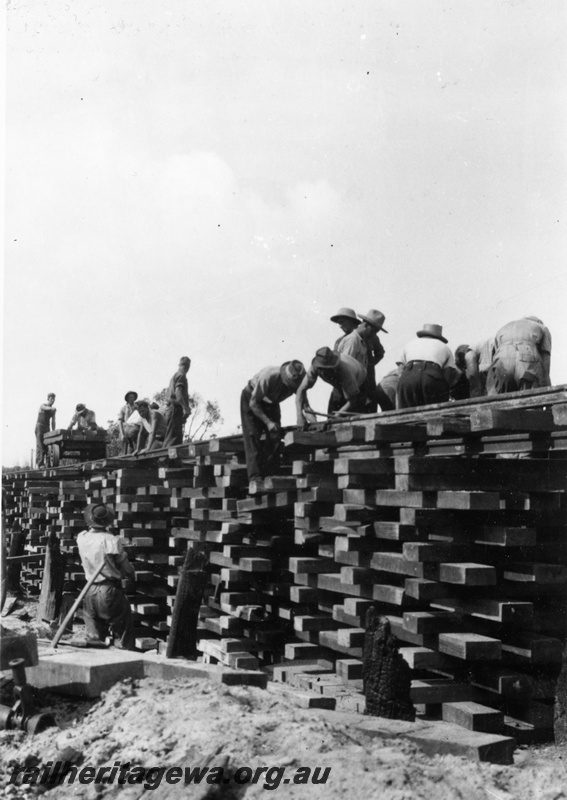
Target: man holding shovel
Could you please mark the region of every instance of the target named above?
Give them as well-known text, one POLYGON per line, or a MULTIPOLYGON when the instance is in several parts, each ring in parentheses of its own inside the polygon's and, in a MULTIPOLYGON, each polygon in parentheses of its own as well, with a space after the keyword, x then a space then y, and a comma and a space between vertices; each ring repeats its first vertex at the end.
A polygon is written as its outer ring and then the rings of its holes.
POLYGON ((122 578, 134 578, 135 572, 124 551, 121 539, 107 530, 115 518, 112 510, 107 505, 100 503, 87 506, 83 514, 88 528, 77 535, 77 543, 82 565, 88 582, 98 571, 99 573, 83 600, 83 609, 87 638, 104 641, 110 631, 114 638, 116 647, 131 650, 134 646, 134 640, 131 608, 122 588, 122 578))

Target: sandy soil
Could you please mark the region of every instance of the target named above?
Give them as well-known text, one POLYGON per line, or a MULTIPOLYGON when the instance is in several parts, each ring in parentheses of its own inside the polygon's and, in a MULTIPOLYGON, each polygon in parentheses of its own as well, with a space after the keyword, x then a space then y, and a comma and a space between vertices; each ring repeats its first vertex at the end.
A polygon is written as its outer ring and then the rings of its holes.
MULTIPOLYGON (((245 798, 266 797, 273 791, 278 798, 376 798, 380 800, 457 800, 560 800, 567 797, 567 751, 552 745, 517 749, 513 767, 482 764, 451 756, 428 758, 410 742, 371 739, 342 723, 290 705, 275 692, 246 687, 223 687, 200 680, 162 682, 148 679, 120 682, 98 701, 81 701, 41 692, 42 711, 52 705, 61 728, 53 728, 33 737, 19 731, 0 731, 0 795, 15 800, 53 791, 57 796, 93 800, 100 797, 133 800, 140 798, 245 798), (52 786, 9 782, 14 767, 37 767, 41 773, 48 763, 58 761, 70 747, 78 754, 77 768, 115 766, 118 778, 120 766, 187 768, 203 765, 209 755, 209 768, 224 766, 230 783, 185 785, 183 773, 171 773, 182 780, 174 786, 151 772, 143 784, 93 783, 52 786), (331 769, 325 784, 305 784, 293 782, 299 767, 331 769), (246 766, 253 771, 264 766, 272 771, 259 774, 256 783, 237 784, 234 771, 246 766)), ((245 780, 246 771, 235 775, 245 780)))

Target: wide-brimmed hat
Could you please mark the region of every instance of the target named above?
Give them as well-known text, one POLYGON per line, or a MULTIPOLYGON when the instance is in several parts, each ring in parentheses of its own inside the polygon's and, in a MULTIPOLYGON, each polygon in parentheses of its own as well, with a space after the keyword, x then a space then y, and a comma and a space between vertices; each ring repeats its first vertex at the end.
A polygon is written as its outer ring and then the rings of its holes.
POLYGON ((87 505, 84 511, 84 518, 88 526, 105 527, 111 524, 114 519, 114 513, 110 507, 101 503, 87 505))
POLYGON ((339 355, 328 347, 324 347, 317 350, 315 356, 312 361, 312 366, 316 369, 334 369, 340 363, 339 355))
POLYGON ((134 401, 137 400, 138 396, 138 393, 134 391, 129 391, 125 394, 124 398, 126 402, 128 402, 128 398, 130 395, 134 395, 134 401))
POLYGON ((389 333, 382 327, 385 320, 385 315, 381 312, 375 309, 370 309, 367 315, 359 315, 361 319, 369 324, 373 327, 378 331, 382 330, 385 333, 389 333))
POLYGON ((435 324, 431 324, 427 323, 423 325, 422 329, 415 334, 419 337, 427 337, 436 338, 440 340, 445 343, 449 342, 442 334, 442 326, 435 324))
POLYGON ((350 319, 359 324, 359 320, 354 310, 350 308, 345 307, 340 309, 335 315, 330 318, 331 321, 336 323, 340 322, 341 318, 345 318, 350 319))
POLYGON ((302 362, 298 360, 294 360, 283 363, 280 368, 280 372, 283 382, 287 385, 293 388, 297 388, 305 376, 306 371, 302 362))
POLYGON ((84 404, 80 403, 76 405, 76 412, 79 413, 86 411, 86 407, 84 404))

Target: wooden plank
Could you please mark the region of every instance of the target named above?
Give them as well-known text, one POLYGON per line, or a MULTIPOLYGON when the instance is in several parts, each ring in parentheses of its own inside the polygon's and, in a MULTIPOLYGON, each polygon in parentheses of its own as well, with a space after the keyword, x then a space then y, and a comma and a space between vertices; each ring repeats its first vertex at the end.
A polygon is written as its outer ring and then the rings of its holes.
POLYGON ((497 710, 481 704, 470 701, 466 702, 442 703, 442 717, 445 722, 456 724, 468 730, 490 733, 500 733, 503 729, 504 721, 504 717, 503 713, 497 710))
POLYGON ((471 412, 471 431, 475 432, 486 431, 519 431, 531 433, 535 431, 553 431, 556 426, 551 409, 539 409, 535 410, 514 408, 506 409, 482 408, 471 412))
POLYGON ((438 637, 438 647, 439 651, 448 655, 461 659, 470 661, 487 660, 499 660, 501 657, 501 644, 500 640, 485 636, 473 633, 440 633, 438 637))
POLYGON ((533 618, 534 608, 531 602, 476 598, 472 600, 459 600, 451 598, 438 598, 431 602, 432 607, 458 614, 464 614, 501 623, 512 624, 517 627, 521 625, 528 625, 533 618))

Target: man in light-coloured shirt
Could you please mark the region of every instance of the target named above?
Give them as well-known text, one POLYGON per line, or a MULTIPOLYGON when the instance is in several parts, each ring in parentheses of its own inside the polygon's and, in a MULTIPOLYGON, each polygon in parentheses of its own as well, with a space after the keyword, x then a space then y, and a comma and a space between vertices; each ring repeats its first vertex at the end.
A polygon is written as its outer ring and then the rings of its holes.
POLYGON ((366 370, 360 362, 348 355, 336 353, 326 346, 317 350, 310 366, 296 394, 297 425, 302 426, 305 422, 304 413, 315 413, 309 406, 307 398, 307 390, 313 387, 319 377, 331 385, 333 389, 329 403, 329 414, 337 414, 349 412, 358 412, 363 410, 366 397, 362 389, 366 376, 366 370))
POLYGON ((480 340, 469 347, 465 353, 466 373, 469 383, 471 397, 477 397, 486 395, 486 381, 488 371, 492 363, 495 344, 494 336, 480 340))
POLYGON ((114 638, 116 646, 123 649, 133 649, 134 643, 132 616, 130 606, 122 588, 122 578, 134 578, 135 572, 124 550, 122 540, 107 530, 114 518, 112 510, 104 504, 88 505, 84 512, 84 517, 88 528, 77 535, 77 542, 80 559, 88 582, 101 566, 105 565, 83 600, 83 613, 88 638, 103 641, 110 633, 114 638))
POLYGON ((551 385, 550 375, 551 335, 548 329, 538 317, 528 316, 522 319, 508 323, 496 333, 494 358, 487 374, 487 394, 492 395, 525 390, 551 385))
POLYGON ((117 421, 120 437, 122 441, 122 449, 121 454, 126 455, 135 449, 139 430, 139 426, 130 421, 135 411, 135 403, 138 397, 137 393, 133 391, 128 391, 125 396, 125 405, 119 410, 117 421))
POLYGON ((139 430, 136 448, 131 455, 164 447, 164 440, 166 432, 166 423, 162 414, 157 410, 151 407, 150 401, 146 400, 142 400, 137 403, 137 411, 139 415, 141 423, 138 429, 139 430))
POLYGON ((68 427, 69 432, 75 427, 81 432, 90 431, 97 432, 98 428, 96 421, 96 416, 94 411, 88 409, 84 404, 81 403, 76 406, 76 411, 68 427))
POLYGON ((360 321, 353 309, 346 307, 344 307, 339 309, 336 315, 330 317, 331 321, 337 323, 343 332, 343 335, 337 339, 333 348, 336 352, 340 352, 340 347, 343 340, 359 326, 360 321))
POLYGON ((424 324, 422 330, 417 332, 416 337, 404 347, 400 360, 403 367, 398 386, 398 408, 405 408, 449 401, 450 387, 459 379, 460 371, 456 369, 453 352, 447 344, 447 340, 442 334, 442 326, 435 324, 424 324))
POLYGON ((276 472, 279 463, 281 414, 280 403, 295 393, 305 374, 305 369, 301 361, 294 360, 280 365, 262 368, 248 383, 241 395, 241 418, 248 478, 256 481, 276 472))

